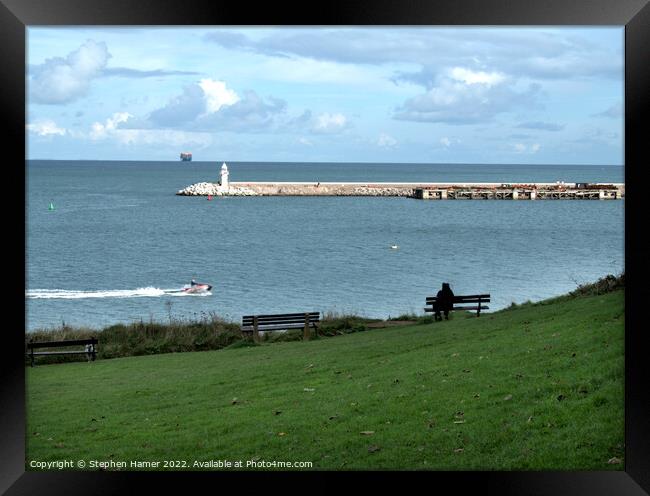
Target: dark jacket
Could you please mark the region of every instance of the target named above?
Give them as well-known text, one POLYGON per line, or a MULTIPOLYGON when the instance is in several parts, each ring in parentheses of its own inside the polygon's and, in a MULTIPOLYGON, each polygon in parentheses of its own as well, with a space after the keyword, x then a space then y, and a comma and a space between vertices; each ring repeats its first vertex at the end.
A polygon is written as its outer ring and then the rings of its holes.
POLYGON ((445 310, 450 311, 453 307, 453 300, 454 294, 450 287, 448 283, 443 283, 442 288, 437 294, 438 302, 438 306, 441 310, 445 310))

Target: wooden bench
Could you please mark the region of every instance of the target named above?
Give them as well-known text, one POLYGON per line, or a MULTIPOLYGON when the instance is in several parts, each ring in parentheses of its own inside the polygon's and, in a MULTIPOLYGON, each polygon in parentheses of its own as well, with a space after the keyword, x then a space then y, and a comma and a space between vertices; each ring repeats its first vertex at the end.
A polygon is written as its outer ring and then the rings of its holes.
POLYGON ((310 326, 317 332, 317 325, 320 320, 320 312, 307 312, 305 313, 275 314, 271 315, 251 315, 242 317, 242 324, 241 331, 244 333, 252 333, 254 341, 259 342, 259 331, 274 331, 300 328, 304 329, 303 336, 303 340, 309 340, 310 336, 310 326))
MULTIPOLYGON (((490 302, 490 294, 481 294, 477 295, 455 295, 453 298, 453 306, 451 310, 475 310, 478 318, 482 309, 489 309, 489 307, 482 304, 490 302), (471 306, 456 306, 459 305, 469 305, 471 306)), ((425 312, 436 312, 437 306, 437 297, 431 296, 433 297, 426 297, 426 306, 424 309, 425 312)))
POLYGON ((96 358, 96 346, 98 342, 97 338, 90 338, 88 339, 42 342, 35 342, 31 341, 27 343, 27 355, 31 357, 31 365, 33 368, 35 361, 35 356, 48 355, 77 354, 86 354, 88 358, 88 361, 94 361, 96 358), (33 351, 36 349, 43 348, 56 348, 76 346, 81 346, 81 345, 86 346, 84 350, 43 351, 37 352, 33 351))

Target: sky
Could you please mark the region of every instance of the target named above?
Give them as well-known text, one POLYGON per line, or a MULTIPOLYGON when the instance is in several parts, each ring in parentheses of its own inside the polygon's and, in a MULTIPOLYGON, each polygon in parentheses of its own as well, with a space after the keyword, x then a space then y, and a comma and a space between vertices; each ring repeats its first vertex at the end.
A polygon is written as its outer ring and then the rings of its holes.
POLYGON ((27 159, 178 161, 180 152, 190 151, 195 161, 346 162, 624 165, 624 27, 218 27, 27 27, 26 122, 27 159))

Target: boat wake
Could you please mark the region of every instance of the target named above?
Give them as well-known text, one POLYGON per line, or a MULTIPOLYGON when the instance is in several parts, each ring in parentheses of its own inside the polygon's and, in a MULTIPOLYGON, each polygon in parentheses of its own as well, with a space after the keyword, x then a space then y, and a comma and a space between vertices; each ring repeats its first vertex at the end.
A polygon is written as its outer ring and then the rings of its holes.
POLYGON ((121 290, 104 290, 90 291, 74 290, 52 289, 36 289, 26 291, 26 298, 33 299, 72 299, 95 298, 125 298, 148 297, 179 296, 208 296, 212 294, 209 291, 200 293, 186 293, 182 288, 176 289, 163 289, 152 287, 146 287, 142 288, 121 290))

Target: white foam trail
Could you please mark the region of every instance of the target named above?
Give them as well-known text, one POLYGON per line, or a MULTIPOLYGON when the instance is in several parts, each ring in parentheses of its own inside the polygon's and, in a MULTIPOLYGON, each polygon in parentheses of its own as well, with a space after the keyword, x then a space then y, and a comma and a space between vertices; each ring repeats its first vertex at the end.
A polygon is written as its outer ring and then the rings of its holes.
POLYGON ((109 290, 87 291, 74 290, 52 289, 36 289, 26 291, 26 298, 41 299, 71 299, 94 298, 120 298, 143 297, 158 297, 166 295, 173 291, 179 291, 174 289, 163 289, 152 287, 146 287, 130 290, 109 290))

